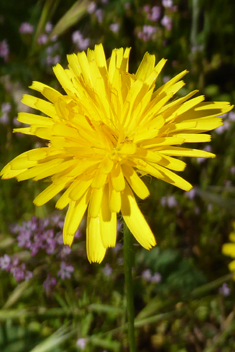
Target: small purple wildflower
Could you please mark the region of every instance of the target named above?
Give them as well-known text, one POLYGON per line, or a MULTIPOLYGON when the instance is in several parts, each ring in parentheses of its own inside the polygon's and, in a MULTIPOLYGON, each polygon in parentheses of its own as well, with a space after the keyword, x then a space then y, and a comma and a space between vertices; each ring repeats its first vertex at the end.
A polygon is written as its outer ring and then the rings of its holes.
POLYGON ((142 30, 143 31, 138 33, 138 38, 143 39, 145 41, 147 41, 151 39, 152 37, 156 32, 156 27, 155 27, 148 25, 144 25, 142 29, 142 30))
POLYGON ((118 32, 120 28, 120 24, 118 23, 112 23, 112 25, 111 23, 109 27, 112 32, 117 33, 118 32))
POLYGON ((56 278, 50 276, 52 275, 48 274, 46 279, 43 283, 43 287, 45 291, 50 291, 51 287, 56 286, 57 282, 56 278))
POLYGON ((13 275, 15 277, 16 281, 21 281, 25 280, 26 281, 33 277, 33 273, 30 271, 26 270, 26 266, 25 263, 21 263, 20 265, 18 258, 15 258, 12 263, 10 270, 10 271, 13 275))
POLYGON ((163 206, 168 206, 170 208, 176 207, 178 204, 178 203, 174 196, 172 195, 173 196, 168 196, 162 197, 160 201, 163 206))
POLYGON ((230 124, 228 120, 226 120, 223 125, 222 125, 215 129, 215 133, 220 134, 224 133, 226 131, 230 128, 230 124))
POLYGON ((121 243, 117 243, 115 247, 112 247, 112 249, 116 255, 122 248, 122 244, 121 243))
POLYGON ((74 270, 74 267, 71 265, 65 263, 67 262, 62 261, 60 265, 60 269, 57 274, 63 281, 66 278, 71 278, 71 274, 74 270))
POLYGON ((164 7, 168 7, 168 8, 173 6, 173 4, 172 0, 162 0, 162 4, 164 7))
POLYGON ((102 9, 98 9, 95 11, 95 15, 99 23, 100 23, 104 20, 103 19, 104 14, 102 9))
POLYGON ((162 279, 161 273, 160 275, 157 271, 156 273, 153 273, 155 274, 151 277, 150 281, 153 283, 160 283, 162 279))
POLYGON ((151 281, 152 275, 150 270, 148 269, 147 269, 143 271, 141 276, 142 276, 143 279, 149 281, 151 281))
POLYGON ((230 121, 235 121, 235 112, 234 111, 231 111, 230 113, 229 111, 228 118, 230 121))
POLYGON ((151 12, 150 11, 150 6, 149 5, 145 5, 143 8, 143 10, 147 13, 151 12))
MULTIPOLYGON (((41 264, 41 259, 40 255, 43 255, 53 256, 51 259, 48 257, 50 267, 48 272, 58 272, 57 274, 63 280, 71 277, 71 273, 75 270, 71 264, 66 264, 66 258, 71 254, 71 248, 68 246, 64 246, 62 234, 63 222, 60 215, 54 215, 44 219, 41 219, 34 216, 30 221, 25 221, 20 225, 16 224, 10 226, 11 233, 15 234, 17 242, 19 247, 23 247, 31 252, 31 256, 34 257, 39 253, 39 256, 31 262, 23 263, 16 256, 12 258, 7 255, 0 257, 0 269, 11 272, 17 281, 28 280, 33 276, 33 272, 28 270, 28 266, 33 264, 35 267, 35 262, 38 258, 41 264)), ((49 275, 44 281, 43 286, 48 291, 50 286, 55 286, 57 282, 55 278, 49 275)), ((78 232, 78 238, 82 235, 78 232)))
POLYGON ((109 264, 106 264, 104 268, 103 267, 102 271, 104 275, 105 276, 109 277, 112 273, 112 269, 109 264))
POLYGON ((88 5, 87 10, 87 12, 90 14, 94 13, 96 9, 96 7, 97 7, 95 2, 93 1, 88 5))
POLYGON ((219 293, 224 296, 225 296, 225 297, 229 295, 231 291, 227 284, 228 283, 223 283, 223 284, 219 289, 219 293))
POLYGON ((68 256, 71 252, 71 248, 69 246, 65 245, 64 245, 59 252, 59 257, 63 259, 64 258, 68 256))
POLYGON ((19 32, 22 34, 32 34, 34 30, 34 26, 33 26, 30 24, 26 22, 22 22, 24 23, 21 23, 21 25, 19 29, 19 32))
POLYGON ((160 283, 162 279, 162 278, 161 274, 157 272, 152 275, 151 271, 148 269, 147 269, 143 271, 141 276, 142 276, 143 279, 152 283, 160 283))
POLYGON ((159 6, 153 6, 150 13, 148 13, 147 18, 152 21, 156 21, 160 18, 161 14, 161 10, 159 6))
POLYGON ((193 200, 194 199, 196 194, 196 190, 194 189, 189 190, 191 191, 185 192, 185 196, 191 200, 193 200))
POLYGON ((0 57, 2 57, 6 63, 8 61, 9 51, 9 47, 7 41, 8 40, 2 40, 0 43, 0 57))
POLYGON ((83 338, 79 338, 76 343, 76 346, 80 348, 81 350, 85 349, 87 343, 87 339, 83 338))
POLYGON ((52 31, 53 27, 53 25, 49 22, 48 22, 45 27, 45 31, 46 33, 50 33, 52 31))
POLYGON ((235 166, 232 166, 230 170, 230 173, 233 175, 235 175, 235 166))
POLYGON ((90 39, 88 38, 84 38, 82 34, 78 29, 77 31, 73 32, 72 37, 72 41, 77 45, 80 50, 85 50, 89 47, 90 43, 90 39))
POLYGON ((171 30, 172 26, 172 21, 170 17, 166 15, 165 14, 161 21, 161 23, 166 29, 171 30))
POLYGON ((48 36, 45 34, 41 34, 38 38, 38 44, 43 45, 41 44, 46 44, 48 40, 48 36))
POLYGON ((11 262, 11 258, 6 254, 2 257, 0 257, 0 268, 3 270, 9 271, 10 269, 11 262))
POLYGON ((9 113, 11 111, 12 107, 10 103, 2 103, 1 108, 2 112, 5 113, 9 113))

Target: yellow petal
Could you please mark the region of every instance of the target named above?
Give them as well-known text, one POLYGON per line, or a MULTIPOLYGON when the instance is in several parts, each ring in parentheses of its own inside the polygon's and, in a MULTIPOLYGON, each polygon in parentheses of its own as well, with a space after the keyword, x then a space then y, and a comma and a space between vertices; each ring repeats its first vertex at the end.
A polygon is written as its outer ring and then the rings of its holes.
POLYGON ((106 248, 110 247, 114 247, 116 243, 117 225, 117 216, 115 212, 110 211, 109 204, 109 189, 108 185, 106 185, 103 192, 103 196, 101 204, 101 208, 99 216, 100 220, 101 237, 103 245, 106 248))
POLYGON ((116 164, 111 172, 111 180, 113 188, 117 191, 121 191, 124 190, 125 186, 125 181, 122 170, 119 164, 117 162, 116 164))
POLYGON ((34 124, 41 125, 39 124, 46 126, 53 126, 54 122, 52 119, 44 116, 34 114, 23 112, 21 113, 19 113, 18 116, 17 120, 20 122, 27 124, 34 124))
POLYGON ((233 242, 235 242, 235 233, 233 232, 232 231, 229 235, 229 240, 233 242))
POLYGON ((77 201, 71 201, 69 205, 69 208, 66 215, 63 231, 63 238, 64 244, 71 246, 72 243, 74 238, 75 233, 77 230, 83 217, 88 205, 89 201, 89 192, 87 192, 77 201))
POLYGON ((235 244, 233 243, 227 243, 223 245, 222 248, 222 253, 225 255, 232 256, 230 257, 235 258, 235 244))
POLYGON ((71 93, 75 93, 75 89, 71 81, 65 71, 60 64, 58 64, 52 68, 56 76, 62 87, 69 96, 71 93))
POLYGON ((47 85, 40 82, 34 81, 33 81, 31 86, 29 88, 33 89, 40 92, 45 97, 52 102, 55 102, 58 98, 62 96, 63 95, 56 90, 47 85))
POLYGON ((41 111, 42 112, 51 117, 52 117, 53 119, 56 114, 57 116, 55 108, 52 103, 50 103, 42 99, 36 98, 36 97, 25 94, 24 94, 22 99, 22 103, 28 106, 41 111))
POLYGON ((195 157, 211 158, 215 157, 215 154, 202 150, 193 149, 189 148, 173 147, 168 147, 164 149, 159 151, 159 153, 164 154, 171 156, 178 156, 195 157))
POLYGON ((131 190, 127 184, 125 189, 122 193, 122 200, 121 211, 125 222, 133 235, 136 239, 144 248, 149 249, 157 244, 154 236, 149 226, 139 208, 137 204, 134 196, 131 190))
POLYGON ((103 187, 103 186, 105 183, 107 178, 107 174, 100 172, 100 170, 97 170, 97 171, 93 179, 92 183, 92 187, 95 188, 99 188, 103 187))
POLYGON ((127 165, 122 165, 122 169, 125 177, 127 179, 130 186, 137 195, 139 198, 144 199, 150 195, 149 191, 146 185, 145 184, 137 174, 133 168, 127 165))
POLYGON ((120 211, 121 207, 121 196, 120 192, 119 192, 114 189, 113 189, 112 185, 110 185, 109 190, 109 207, 112 212, 114 212, 118 213, 120 211))
POLYGON ((42 192, 34 199, 34 204, 38 206, 40 206, 46 203, 50 200, 56 195, 63 189, 65 185, 64 184, 58 185, 52 184, 48 187, 42 192))
POLYGON ((95 188, 93 189, 92 190, 91 197, 89 207, 89 216, 92 217, 97 217, 100 211, 102 199, 103 193, 103 188, 98 188, 100 189, 95 188))
POLYGON ((87 255, 89 262, 94 262, 101 263, 105 255, 106 251, 102 242, 100 227, 100 221, 99 217, 89 217, 89 215, 87 220, 86 237, 86 243, 87 255))
POLYGON ((70 198, 75 201, 79 199, 86 191, 90 186, 92 182, 92 179, 89 180, 85 179, 79 179, 76 181, 74 181, 73 185, 69 188, 71 189, 69 195, 70 198))
POLYGON ((229 270, 233 272, 234 270, 235 272, 235 260, 233 260, 230 264, 229 262, 228 268, 229 266, 229 270))

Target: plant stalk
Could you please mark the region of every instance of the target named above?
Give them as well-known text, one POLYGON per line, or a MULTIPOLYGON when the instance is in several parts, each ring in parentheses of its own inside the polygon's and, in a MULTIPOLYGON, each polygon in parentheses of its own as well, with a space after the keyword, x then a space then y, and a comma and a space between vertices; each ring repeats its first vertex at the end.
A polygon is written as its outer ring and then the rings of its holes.
POLYGON ((133 248, 132 235, 129 230, 126 224, 124 222, 124 265, 125 279, 126 299, 127 309, 128 329, 129 351, 132 352, 136 352, 135 332, 134 323, 134 310, 133 289, 132 272, 133 252, 134 254, 133 248))

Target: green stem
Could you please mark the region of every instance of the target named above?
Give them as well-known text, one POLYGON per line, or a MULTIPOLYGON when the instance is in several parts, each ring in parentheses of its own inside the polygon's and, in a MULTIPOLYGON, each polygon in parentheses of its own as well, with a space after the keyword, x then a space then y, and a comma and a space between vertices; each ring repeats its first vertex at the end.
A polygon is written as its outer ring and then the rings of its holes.
POLYGON ((133 247, 132 236, 128 228, 124 222, 124 265, 125 279, 126 297, 127 307, 128 329, 129 351, 132 352, 136 352, 135 336, 134 321, 134 311, 133 290, 132 273, 133 251, 133 247))

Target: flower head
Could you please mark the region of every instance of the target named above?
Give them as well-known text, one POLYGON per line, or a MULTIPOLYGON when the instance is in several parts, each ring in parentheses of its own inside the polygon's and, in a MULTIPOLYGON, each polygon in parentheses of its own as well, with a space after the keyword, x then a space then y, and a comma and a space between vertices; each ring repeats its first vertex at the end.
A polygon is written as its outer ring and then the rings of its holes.
MULTIPOLYGON (((235 258, 235 221, 234 220, 233 225, 234 231, 229 234, 229 240, 233 243, 225 243, 222 247, 222 253, 225 255, 229 256, 233 258, 235 258)), ((234 281, 235 279, 235 259, 228 265, 230 271, 234 273, 234 281)))
POLYGON ((42 112, 45 116, 28 113, 20 113, 17 120, 31 126, 15 129, 15 131, 37 136, 48 141, 46 146, 28 151, 18 156, 5 166, 1 172, 2 177, 6 179, 15 177, 20 181, 32 178, 36 181, 47 178, 51 179, 51 185, 36 197, 34 203, 39 206, 47 202, 60 192, 65 190, 55 205, 59 210, 69 205, 63 231, 64 244, 71 245, 76 231, 87 209, 86 243, 89 262, 102 262, 107 248, 115 246, 116 239, 117 213, 121 212, 124 220, 137 241, 145 248, 149 249, 156 244, 155 238, 137 204, 134 193, 143 200, 150 192, 141 177, 148 174, 187 191, 193 187, 174 171, 183 171, 186 165, 184 161, 174 158, 178 156, 203 157, 215 157, 211 152, 181 147, 182 143, 206 142, 210 141, 210 135, 203 133, 218 127, 222 124, 222 120, 216 117, 231 110, 231 106, 225 102, 203 102, 205 96, 191 97, 198 92, 194 91, 184 97, 170 100, 185 84, 181 79, 188 71, 184 71, 155 90, 157 79, 166 61, 163 59, 155 66, 155 56, 146 53, 136 73, 131 75, 128 71, 130 48, 113 50, 110 59, 106 60, 103 47, 100 43, 95 49, 68 56, 69 68, 64 70, 58 63, 53 69, 56 76, 65 92, 65 95, 40 82, 33 82, 31 88, 41 93, 48 101, 28 95, 23 96, 22 103, 42 112))

